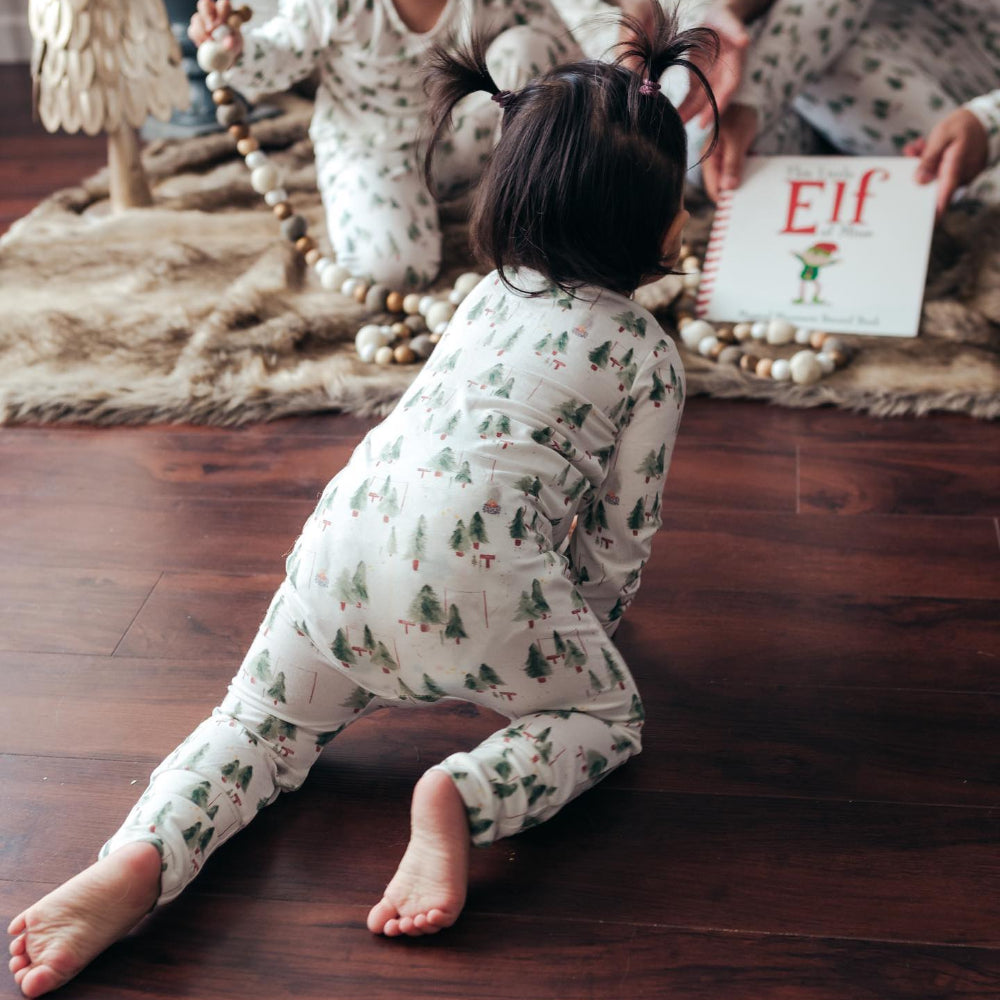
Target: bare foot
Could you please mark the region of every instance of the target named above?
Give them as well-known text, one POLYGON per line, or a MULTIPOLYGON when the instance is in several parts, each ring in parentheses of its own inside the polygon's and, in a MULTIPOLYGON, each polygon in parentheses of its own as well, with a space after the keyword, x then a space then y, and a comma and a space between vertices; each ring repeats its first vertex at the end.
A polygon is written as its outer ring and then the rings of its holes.
POLYGON ((124 935, 151 909, 159 893, 161 860, 158 850, 152 843, 134 843, 117 850, 74 877, 31 906, 12 921, 7 932, 15 937, 10 946, 10 969, 25 996, 33 998, 60 987, 84 968, 91 960, 124 935))
POLYGON ((464 803, 450 776, 442 771, 427 771, 414 788, 411 810, 411 838, 396 873, 386 889, 382 899, 370 911, 366 922, 370 931, 390 936, 431 934, 453 924, 464 906, 467 888, 470 846, 470 834, 464 803))

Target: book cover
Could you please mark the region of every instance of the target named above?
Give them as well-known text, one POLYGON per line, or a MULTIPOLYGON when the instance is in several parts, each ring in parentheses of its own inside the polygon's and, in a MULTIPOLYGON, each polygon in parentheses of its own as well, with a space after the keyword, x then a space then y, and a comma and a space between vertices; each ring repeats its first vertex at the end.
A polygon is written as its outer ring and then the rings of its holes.
POLYGON ((724 193, 718 202, 697 296, 696 314, 714 321, 749 321, 783 318, 799 326, 836 332, 914 337, 918 331, 934 216, 936 184, 918 185, 914 178, 917 160, 904 157, 789 156, 748 158, 741 187, 724 193))

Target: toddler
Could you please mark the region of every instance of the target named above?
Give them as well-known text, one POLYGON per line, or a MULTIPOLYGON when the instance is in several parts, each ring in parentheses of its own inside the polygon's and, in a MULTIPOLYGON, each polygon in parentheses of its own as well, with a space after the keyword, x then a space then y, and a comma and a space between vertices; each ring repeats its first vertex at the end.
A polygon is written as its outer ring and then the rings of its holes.
MULTIPOLYGON (((491 70, 505 87, 516 88, 543 70, 581 55, 549 0, 284 0, 275 16, 257 27, 252 20, 244 38, 237 28, 224 44, 243 54, 226 74, 228 84, 249 99, 280 91, 315 72, 318 84, 310 132, 315 154, 317 183, 324 204, 329 239, 338 261, 354 275, 403 291, 424 287, 437 275, 441 258, 441 238, 437 210, 421 176, 415 147, 428 110, 421 75, 428 52, 435 43, 450 36, 467 37, 472 31, 498 33, 488 55, 491 70)), ((476 95, 461 108, 461 121, 448 142, 439 146, 436 196, 452 197, 477 180, 495 140, 500 110, 484 95, 476 95)), ((229 1, 200 0, 188 32, 198 45, 232 12, 229 1)))
POLYGON ((433 933, 455 922, 465 901, 469 844, 484 845, 538 825, 639 751, 644 711, 629 669, 610 638, 635 594, 660 521, 661 493, 683 406, 684 380, 678 353, 655 319, 628 297, 637 286, 670 270, 680 249, 687 142, 680 118, 654 82, 665 69, 715 41, 705 28, 681 32, 657 5, 652 34, 641 33, 623 54, 640 67, 584 61, 557 68, 516 92, 501 90, 487 69, 481 43, 457 55, 435 51, 428 79, 434 133, 426 162, 445 139, 453 106, 467 94, 486 91, 503 113, 502 134, 475 197, 471 232, 480 257, 496 268, 464 299, 431 358, 391 415, 370 432, 326 488, 287 561, 287 575, 221 705, 153 772, 151 783, 95 864, 14 919, 11 967, 25 995, 36 996, 63 983, 156 905, 174 899, 193 880, 209 855, 284 791, 298 789, 321 750, 352 722, 378 709, 456 698, 503 713, 511 722, 476 748, 454 754, 424 773, 413 790, 410 841, 394 876, 366 919, 370 931, 391 936, 433 933))

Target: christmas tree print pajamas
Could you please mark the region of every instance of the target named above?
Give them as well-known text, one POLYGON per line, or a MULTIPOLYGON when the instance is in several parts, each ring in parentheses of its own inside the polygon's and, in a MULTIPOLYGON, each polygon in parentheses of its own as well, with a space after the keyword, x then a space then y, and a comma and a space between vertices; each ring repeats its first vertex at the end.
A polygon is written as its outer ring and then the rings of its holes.
MULTIPOLYGON (((329 240, 338 260, 354 274, 400 289, 423 287, 437 275, 441 258, 441 238, 436 206, 424 183, 417 138, 426 127, 427 100, 421 74, 431 45, 467 35, 470 28, 499 34, 487 51, 487 61, 500 88, 514 90, 553 66, 579 57, 579 51, 549 0, 449 0, 433 30, 420 34, 407 28, 390 0, 284 0, 277 16, 246 33, 243 55, 227 76, 231 85, 250 99, 282 90, 316 71, 318 86, 310 132, 314 148, 318 186, 324 202, 329 240)), ((501 110, 486 93, 468 96, 456 109, 454 134, 440 144, 434 167, 439 196, 453 196, 477 179, 493 147, 501 110)))
POLYGON ((897 155, 908 142, 928 132, 950 112, 963 105, 981 121, 989 138, 989 163, 1000 163, 1000 8, 995 0, 778 0, 754 27, 754 39, 736 101, 757 108, 761 123, 753 152, 772 154, 814 152, 818 149, 817 132, 841 152, 862 155, 897 155))
MULTIPOLYGON (((433 355, 395 410, 361 442, 346 467, 330 482, 288 558, 284 581, 221 706, 154 771, 149 787, 103 853, 138 839, 156 843, 163 857, 162 902, 174 898, 195 876, 207 856, 281 793, 299 788, 322 748, 353 721, 382 706, 408 706, 456 697, 505 714, 511 723, 468 753, 455 753, 438 766, 450 774, 466 805, 473 842, 484 845, 542 822, 639 750, 644 711, 629 670, 609 637, 636 592, 660 519, 661 495, 685 396, 677 350, 650 314, 621 295, 593 290, 571 296, 550 288, 540 297, 511 294, 493 273, 482 281, 460 307, 433 355)), ((538 275, 521 273, 519 287, 545 288, 538 275)))

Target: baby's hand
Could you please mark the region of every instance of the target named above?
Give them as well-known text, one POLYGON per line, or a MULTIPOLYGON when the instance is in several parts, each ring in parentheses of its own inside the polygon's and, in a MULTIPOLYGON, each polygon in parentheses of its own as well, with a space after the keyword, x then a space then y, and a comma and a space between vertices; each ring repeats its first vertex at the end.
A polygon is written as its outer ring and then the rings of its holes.
POLYGON ((219 33, 216 40, 237 55, 242 51, 241 23, 246 19, 242 12, 235 12, 230 0, 198 0, 196 13, 192 16, 188 30, 188 35, 196 45, 200 45, 214 34, 216 30, 224 25, 228 30, 219 33))

